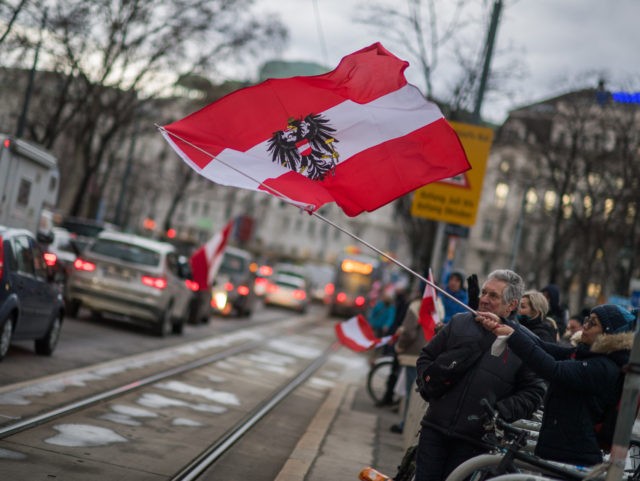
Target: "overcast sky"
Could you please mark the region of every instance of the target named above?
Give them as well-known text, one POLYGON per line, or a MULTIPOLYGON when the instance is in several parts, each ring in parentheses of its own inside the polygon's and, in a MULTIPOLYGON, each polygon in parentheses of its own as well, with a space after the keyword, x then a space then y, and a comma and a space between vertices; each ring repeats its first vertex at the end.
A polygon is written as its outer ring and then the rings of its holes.
MULTIPOLYGON (((594 86, 597 75, 587 76, 588 72, 603 73, 609 81, 608 87, 612 90, 640 91, 640 0, 504 0, 496 42, 496 62, 506 63, 509 59, 519 58, 525 70, 525 78, 510 83, 508 98, 485 97, 483 117, 501 123, 511 108, 547 98, 575 87, 594 86)), ((375 33, 372 29, 353 20, 361 0, 257 0, 256 5, 279 13, 290 33, 290 43, 281 55, 281 59, 314 61, 333 68, 343 56, 379 40, 397 56, 410 60, 409 55, 389 46, 383 36, 375 33), (319 15, 315 15, 314 1, 319 15), (323 36, 319 32, 317 18, 323 36)), ((447 68, 444 61, 442 68, 436 72, 436 97, 447 81, 447 68)), ((420 87, 421 78, 413 64, 406 72, 408 79, 420 87)), ((484 43, 486 33, 480 30, 473 41, 484 43)), ((406 0, 383 0, 403 8, 406 0)), ((476 0, 476 5, 493 5, 491 0, 476 0)))

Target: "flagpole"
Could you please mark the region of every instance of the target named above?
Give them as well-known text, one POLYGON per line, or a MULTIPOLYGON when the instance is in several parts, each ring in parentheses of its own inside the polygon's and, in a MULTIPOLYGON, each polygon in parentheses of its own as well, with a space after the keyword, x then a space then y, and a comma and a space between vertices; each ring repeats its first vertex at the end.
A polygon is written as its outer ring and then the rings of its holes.
POLYGON ((396 259, 359 237, 313 210, 314 206, 297 202, 270 186, 266 185, 262 182, 203 149, 189 141, 157 124, 155 124, 156 128, 168 139, 167 135, 174 137, 205 154, 211 156, 211 158, 249 179, 261 186, 268 192, 272 193, 291 205, 305 211, 337 229, 379 254, 432 287, 442 294, 473 314, 477 314, 476 311, 458 299, 396 259), (306 205, 306 209, 300 205, 306 205))
POLYGON ((384 252, 363 239, 345 229, 327 218, 316 212, 311 212, 309 213, 351 237, 355 240, 363 244, 374 251, 413 275, 422 281, 429 285, 473 314, 477 314, 476 311, 458 299, 407 266, 384 252))

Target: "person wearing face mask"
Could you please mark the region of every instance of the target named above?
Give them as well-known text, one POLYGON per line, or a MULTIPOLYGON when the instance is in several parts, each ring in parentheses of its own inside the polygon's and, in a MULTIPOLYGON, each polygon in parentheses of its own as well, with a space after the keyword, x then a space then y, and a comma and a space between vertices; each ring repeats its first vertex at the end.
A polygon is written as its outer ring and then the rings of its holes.
POLYGON ((590 466, 603 462, 601 447, 612 439, 604 439, 598 428, 604 421, 606 412, 619 402, 622 386, 622 367, 628 363, 633 337, 635 315, 617 305, 605 304, 594 307, 583 324, 583 331, 579 344, 574 348, 555 343, 544 343, 516 324, 489 312, 479 312, 476 320, 500 339, 507 339, 506 345, 528 366, 539 376, 548 382, 548 388, 543 417, 535 452, 540 457, 555 461, 586 466, 590 466))
POLYGON ((558 342, 558 331, 552 320, 546 317, 549 307, 547 299, 540 291, 530 290, 524 293, 521 299, 518 310, 517 319, 520 324, 524 326, 538 336, 542 341, 551 342, 558 342))

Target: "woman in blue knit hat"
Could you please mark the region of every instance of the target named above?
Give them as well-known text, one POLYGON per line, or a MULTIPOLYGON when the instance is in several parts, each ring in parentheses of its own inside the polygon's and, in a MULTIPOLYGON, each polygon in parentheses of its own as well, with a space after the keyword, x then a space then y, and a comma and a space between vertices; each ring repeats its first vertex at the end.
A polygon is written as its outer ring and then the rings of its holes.
POLYGON ((478 313, 478 320, 488 330, 492 331, 499 339, 492 348, 492 353, 499 353, 498 344, 506 342, 527 366, 548 382, 548 388, 540 432, 535 452, 540 457, 561 462, 589 466, 601 463, 603 458, 601 447, 609 440, 600 440, 595 426, 602 422, 606 410, 618 403, 622 386, 622 376, 621 367, 627 363, 632 345, 635 316, 619 306, 606 304, 594 307, 584 322, 580 343, 573 348, 555 343, 546 343, 530 335, 525 329, 505 321, 490 313, 478 313))

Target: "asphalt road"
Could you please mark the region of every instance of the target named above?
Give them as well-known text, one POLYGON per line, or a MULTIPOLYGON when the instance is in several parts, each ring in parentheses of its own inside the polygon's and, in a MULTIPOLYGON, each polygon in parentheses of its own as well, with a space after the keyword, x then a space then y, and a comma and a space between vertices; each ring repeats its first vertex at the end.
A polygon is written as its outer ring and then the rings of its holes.
MULTIPOLYGON (((33 341, 14 342, 5 358, 0 364, 0 387, 90 365, 144 352, 163 348, 257 324, 277 320, 298 314, 289 311, 272 308, 266 308, 260 305, 250 318, 226 318, 213 316, 208 324, 186 325, 182 335, 171 335, 165 338, 156 337, 147 330, 139 326, 111 319, 93 320, 88 311, 81 310, 77 318, 65 318, 59 343, 51 357, 35 355, 33 341)), ((323 306, 312 306, 314 310, 322 311, 323 306)))

